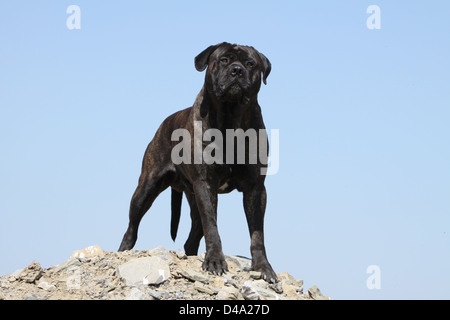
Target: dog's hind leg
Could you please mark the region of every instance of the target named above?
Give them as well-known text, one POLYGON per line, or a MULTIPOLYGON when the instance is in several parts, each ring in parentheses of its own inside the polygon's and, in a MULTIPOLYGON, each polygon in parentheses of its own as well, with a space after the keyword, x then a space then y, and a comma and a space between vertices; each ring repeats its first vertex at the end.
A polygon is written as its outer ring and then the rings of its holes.
POLYGON ((129 224, 120 246, 119 251, 122 251, 132 249, 136 242, 139 224, 142 218, 151 206, 156 197, 169 186, 174 173, 166 168, 162 169, 157 166, 149 172, 143 169, 140 177, 138 186, 134 193, 130 204, 129 219, 129 224))
POLYGON ((188 200, 190 207, 191 213, 190 211, 191 219, 191 229, 187 240, 184 246, 185 252, 188 255, 197 255, 200 242, 203 236, 203 230, 200 216, 194 193, 186 192, 186 196, 188 200))

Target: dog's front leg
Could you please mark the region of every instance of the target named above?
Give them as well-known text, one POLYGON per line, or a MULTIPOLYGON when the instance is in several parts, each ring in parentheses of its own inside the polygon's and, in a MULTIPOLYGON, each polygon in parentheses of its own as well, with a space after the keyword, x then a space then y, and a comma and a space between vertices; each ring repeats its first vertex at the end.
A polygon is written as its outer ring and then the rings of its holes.
POLYGON ((199 179, 193 185, 195 196, 199 211, 206 245, 206 255, 202 266, 203 270, 211 272, 220 275, 229 270, 228 269, 222 249, 221 241, 218 233, 217 222, 217 190, 214 190, 206 181, 199 179))
POLYGON ((244 208, 246 215, 251 241, 252 266, 253 270, 261 272, 264 279, 269 282, 277 282, 278 280, 276 275, 267 259, 264 241, 264 232, 263 228, 267 194, 264 185, 256 186, 244 191, 244 208))

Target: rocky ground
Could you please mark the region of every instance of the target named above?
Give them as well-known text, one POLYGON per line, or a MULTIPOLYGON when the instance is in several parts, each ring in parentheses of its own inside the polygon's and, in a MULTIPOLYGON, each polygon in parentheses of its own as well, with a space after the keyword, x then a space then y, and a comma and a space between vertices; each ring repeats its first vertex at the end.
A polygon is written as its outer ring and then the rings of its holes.
POLYGON ((22 269, 0 277, 0 300, 151 300, 279 300, 326 300, 331 299, 322 294, 316 285, 304 292, 302 280, 297 280, 286 272, 278 274, 279 282, 275 284, 269 284, 260 278, 260 273, 251 271, 251 260, 241 257, 226 255, 229 271, 220 277, 201 270, 204 254, 199 256, 186 256, 182 251, 176 252, 159 247, 152 250, 140 251, 111 252, 103 251, 96 245, 82 250, 75 251, 69 259, 56 266, 43 269, 37 261, 22 269))

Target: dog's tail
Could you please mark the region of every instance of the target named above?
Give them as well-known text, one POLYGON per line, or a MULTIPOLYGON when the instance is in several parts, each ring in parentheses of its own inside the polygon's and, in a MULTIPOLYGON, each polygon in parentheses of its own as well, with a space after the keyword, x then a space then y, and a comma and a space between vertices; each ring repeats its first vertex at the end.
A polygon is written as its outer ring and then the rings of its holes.
POLYGON ((183 192, 179 192, 172 188, 171 191, 171 236, 173 240, 174 241, 175 241, 181 214, 181 208, 183 192))

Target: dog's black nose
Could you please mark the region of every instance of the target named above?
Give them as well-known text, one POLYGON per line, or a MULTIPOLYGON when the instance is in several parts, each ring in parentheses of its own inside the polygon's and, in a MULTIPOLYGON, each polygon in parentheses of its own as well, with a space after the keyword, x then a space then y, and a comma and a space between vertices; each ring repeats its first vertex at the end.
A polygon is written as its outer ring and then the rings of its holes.
POLYGON ((241 65, 237 64, 232 64, 234 65, 230 66, 230 72, 231 76, 235 77, 237 76, 241 77, 242 75, 243 77, 244 69, 241 65))

